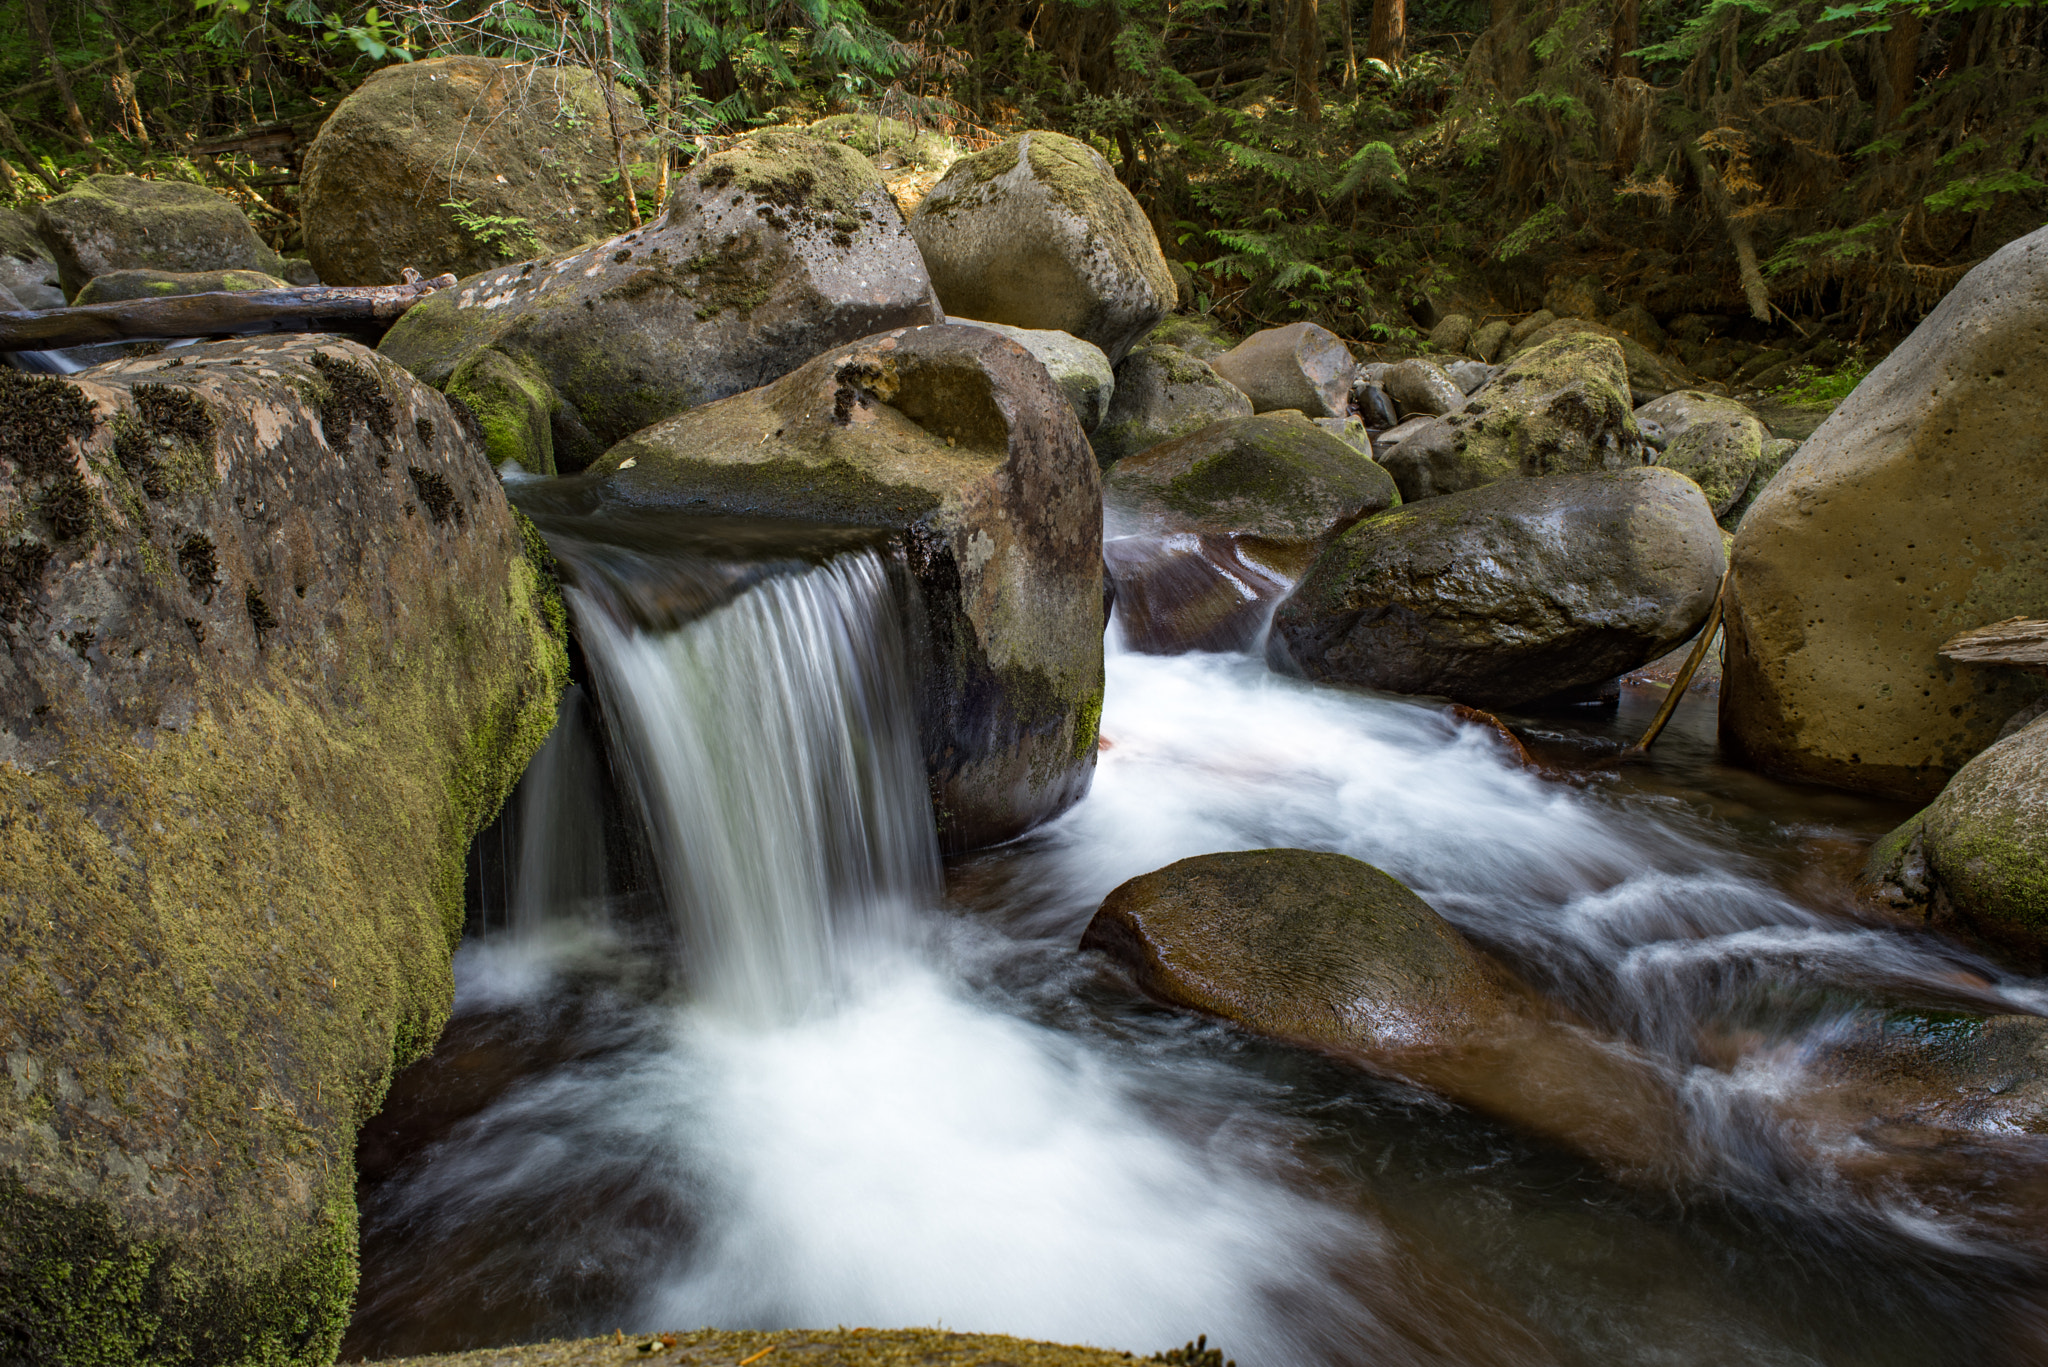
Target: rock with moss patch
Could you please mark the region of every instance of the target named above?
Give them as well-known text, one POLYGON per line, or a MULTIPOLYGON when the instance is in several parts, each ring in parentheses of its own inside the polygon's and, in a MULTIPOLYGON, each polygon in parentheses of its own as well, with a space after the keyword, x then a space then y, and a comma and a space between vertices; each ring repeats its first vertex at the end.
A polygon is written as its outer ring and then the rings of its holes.
POLYGON ((909 215, 963 153, 951 138, 932 130, 914 129, 900 120, 863 114, 839 114, 820 119, 806 126, 810 135, 846 145, 871 160, 904 214, 909 215))
POLYGON ((177 272, 142 270, 126 270, 95 277, 76 296, 74 303, 83 305, 216 292, 245 292, 288 288, 287 282, 275 276, 252 270, 233 270, 194 272, 177 272))
POLYGON ((43 202, 37 210, 37 231, 56 259, 65 293, 74 294, 93 278, 113 272, 137 269, 176 272, 246 269, 276 275, 282 270, 282 258, 262 242, 239 207, 206 187, 182 182, 103 174, 88 176, 73 189, 43 202))
POLYGON ((1511 351, 1524 345, 1534 333, 1558 321, 1558 315, 1545 307, 1521 319, 1509 326, 1504 345, 1505 349, 1511 351))
POLYGON ((1296 412, 1229 419, 1116 462, 1104 478, 1106 556, 1115 584, 1115 622, 1125 646, 1148 653, 1244 649, 1253 643, 1269 611, 1329 539, 1359 521, 1399 503, 1391 478, 1368 456, 1296 412))
MULTIPOLYGON (((793 370, 826 346, 851 341, 888 327, 933 321, 941 316, 915 245, 871 163, 849 148, 794 133, 767 132, 703 159, 682 181, 662 219, 582 251, 475 276, 416 305, 386 335, 379 348, 431 385, 443 389, 479 349, 495 348, 545 386, 556 468, 576 471, 631 433, 683 410, 757 387, 793 370)), ((494 436, 493 460, 526 459, 526 447, 500 448, 494 436)), ((486 421, 486 432, 512 431, 518 424, 486 421)))
POLYGON ((1504 320, 1495 320, 1484 324, 1475 330, 1466 347, 1468 353, 1481 362, 1494 363, 1507 346, 1512 326, 1504 320))
POLYGON ((213 343, 100 366, 63 380, 0 371, 0 627, 10 646, 0 666, 0 819, 9 833, 0 897, 0 1047, 12 1071, 0 1104, 0 1342, 22 1362, 331 1362, 351 1312, 356 1279, 355 1137, 396 1071, 427 1053, 450 1009, 466 852, 552 724, 567 664, 552 573, 444 400, 356 345, 314 339, 213 343))
POLYGON ((637 98, 620 88, 608 111, 602 82, 586 68, 538 66, 473 56, 449 56, 387 66, 374 72, 334 108, 306 153, 299 200, 308 256, 320 279, 332 285, 397 284, 408 266, 430 277, 446 272, 465 277, 510 261, 563 253, 613 234, 606 181, 618 175, 609 122, 615 111, 633 162, 646 129, 637 98))
POLYGON ((1203 360, 1210 360, 1229 351, 1240 340, 1211 315, 1183 313, 1165 317, 1143 338, 1144 344, 1173 346, 1203 360))
POLYGON ((1274 617, 1272 656, 1314 678, 1415 694, 1436 694, 1489 709, 1537 703, 1614 677, 1658 658, 1696 632, 1713 603, 1725 565, 1721 533, 1696 485, 1669 470, 1639 470, 1507 481, 1394 511, 1359 524, 1325 549, 1274 617))
POLYGON ((475 351, 449 378, 444 393, 463 406, 480 427, 490 459, 497 465, 515 464, 527 474, 551 476, 559 473, 555 452, 554 426, 562 406, 551 384, 530 358, 514 356, 491 346, 475 351))
POLYGON ((1436 363, 1419 358, 1411 358, 1389 366, 1378 381, 1396 406, 1399 417, 1440 416, 1461 411, 1466 403, 1466 391, 1436 363))
POLYGON ((1719 518, 1723 527, 1732 532, 1738 530, 1749 509, 1789 463, 1802 444, 1798 441, 1786 438, 1768 438, 1763 444, 1749 483, 1741 497, 1719 518))
POLYGON ((1252 402, 1255 413, 1296 408, 1311 417, 1340 417, 1350 412, 1350 392, 1358 367, 1348 347, 1332 332, 1316 324, 1304 322, 1260 331, 1210 363, 1216 372, 1245 392, 1252 402))
POLYGON ((1070 407, 1041 364, 1017 343, 979 326, 941 325, 892 331, 833 349, 772 384, 689 412, 642 431, 611 449, 589 475, 605 503, 885 528, 901 536, 921 596, 929 651, 917 678, 922 735, 941 834, 950 849, 972 848, 1013 837, 1065 809, 1084 794, 1093 774, 1102 691, 1102 505, 1095 463, 1070 407))
POLYGON ((64 306, 65 301, 58 266, 29 215, 0 207, 0 286, 24 309, 37 310, 64 306))
POLYGON ((1174 306, 1178 294, 1152 225, 1139 204, 1093 147, 1060 134, 1033 130, 955 164, 919 205, 909 224, 947 313, 1072 334, 1100 347, 1114 365, 1174 306))
POLYGON ((1621 350, 1632 401, 1639 406, 1673 391, 1694 386, 1698 381, 1676 361, 1655 354, 1634 337, 1606 325, 1580 318, 1562 318, 1533 331, 1520 342, 1511 344, 1507 351, 1507 359, 1511 362, 1518 360, 1521 351, 1537 347, 1553 339, 1574 334, 1587 334, 1611 338, 1621 350))
POLYGON ((1116 389, 1105 416, 1091 434, 1091 444, 1104 468, 1123 458, 1227 419, 1252 416, 1251 400, 1196 356, 1170 345, 1149 340, 1129 354, 1116 371, 1116 389))
POLYGON ((1522 352, 1454 414, 1434 420, 1410 434, 1382 458, 1408 502, 1474 488, 1503 478, 1622 469, 1643 464, 1647 453, 1635 420, 1621 351, 1611 340, 1584 333, 1569 333, 1522 352))
POLYGON ((1084 432, 1093 432, 1112 403, 1116 387, 1115 374, 1102 350, 1065 332, 1019 328, 962 318, 948 319, 964 325, 985 327, 1017 342, 1044 364, 1055 383, 1066 396, 1084 432))
POLYGON ((1751 410, 1736 401, 1694 390, 1679 390, 1636 409, 1638 426, 1654 423, 1664 435, 1664 449, 1658 463, 1687 475, 1700 485, 1719 518, 1725 518, 1743 498, 1761 470, 1764 445, 1769 435, 1763 423, 1751 410))
POLYGON ((1466 314, 1452 313, 1442 318, 1430 332, 1427 339, 1431 347, 1439 352, 1454 355, 1463 351, 1470 340, 1476 326, 1475 320, 1466 314))
POLYGON ((2048 718, 2038 719, 1992 745, 1961 768, 1931 804, 1875 846, 1865 874, 1887 902, 1941 924, 1958 925, 2038 963, 2048 957, 2048 718))

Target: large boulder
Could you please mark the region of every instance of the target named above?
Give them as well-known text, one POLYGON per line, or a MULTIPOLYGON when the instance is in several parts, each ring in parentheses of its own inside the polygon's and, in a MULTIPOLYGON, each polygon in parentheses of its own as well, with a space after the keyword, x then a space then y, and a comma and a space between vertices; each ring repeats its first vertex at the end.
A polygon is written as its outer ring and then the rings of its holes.
POLYGON ((78 292, 74 302, 79 305, 117 302, 215 292, 246 292, 288 288, 287 281, 252 269, 193 272, 174 272, 147 270, 123 270, 96 277, 78 292))
POLYGON ((141 269, 177 272, 246 269, 277 276, 283 269, 282 258, 259 238, 239 207, 203 186, 176 181, 148 180, 129 175, 90 175, 75 187, 40 204, 36 228, 56 259, 65 293, 73 296, 92 278, 115 271, 141 269))
POLYGON ((1508 360, 1513 363, 1521 350, 1537 347, 1555 338, 1579 334, 1606 337, 1615 342, 1622 352, 1628 386, 1636 404, 1644 403, 1670 392, 1696 384, 1696 379, 1675 361, 1655 354, 1634 337, 1613 327, 1580 318, 1561 318, 1533 331, 1515 348, 1510 348, 1508 360))
POLYGON ((1749 408, 1733 400, 1693 390, 1680 390, 1665 395, 1635 411, 1639 428, 1654 423, 1664 436, 1664 447, 1657 463, 1685 474, 1699 484, 1718 518, 1725 517, 1741 502, 1753 479, 1762 471, 1764 445, 1770 439, 1767 427, 1749 408))
POLYGON ((1302 322, 1258 332, 1210 362, 1215 371, 1249 396, 1255 413, 1296 408, 1311 417, 1341 417, 1350 411, 1350 391, 1358 365, 1345 343, 1329 330, 1312 323, 1302 322))
POLYGON ((1271 608, 1332 536, 1400 501, 1390 476, 1352 445, 1296 413, 1233 418, 1118 461, 1104 477, 1106 560, 1115 585, 1115 616, 1123 644, 1146 653, 1245 649, 1253 643, 1271 608))
POLYGON ((1115 363, 1176 304, 1176 287, 1149 219, 1100 154, 1075 138, 1033 130, 955 164, 919 204, 909 225, 946 312, 1028 328, 1061 330, 1095 344, 1115 363))
POLYGON ((1243 392, 1217 374, 1207 362, 1175 346, 1149 341, 1131 351, 1117 368, 1115 392, 1102 420, 1091 433, 1091 443, 1101 464, 1106 467, 1123 458, 1227 419, 1252 416, 1252 404, 1243 392))
POLYGON ((909 215, 962 154, 951 138, 932 130, 914 129, 900 120, 866 114, 850 113, 829 116, 809 124, 806 131, 813 136, 842 143, 871 160, 904 214, 909 215))
POLYGON ((1019 328, 955 317, 952 322, 988 328, 1017 342, 1041 362, 1066 397, 1084 432, 1093 432, 1112 403, 1116 385, 1115 374, 1102 350, 1065 332, 1019 328))
POLYGON ((1388 367, 1378 381, 1397 407, 1400 416, 1441 416, 1462 410, 1466 403, 1466 391, 1437 363, 1417 358, 1411 358, 1388 367))
POLYGON ((8 725, 0 734, 0 1046, 11 1080, 0 1092, 0 1356, 11 1362, 329 1363, 350 1315, 356 1279, 355 1137, 396 1071, 427 1053, 450 1009, 466 852, 552 724, 567 665, 552 574, 448 404, 392 365, 347 342, 222 342, 99 366, 65 381, 0 372, 0 504, 10 529, 0 557, 0 701, 8 725))
MULTIPOLYGON (((422 379, 477 408, 508 399, 504 384, 488 391, 465 389, 458 375, 482 349, 496 349, 530 380, 537 405, 487 428, 494 461, 516 460, 529 471, 577 470, 627 435, 675 413, 760 386, 799 367, 822 349, 896 326, 935 321, 941 316, 915 245, 872 164, 851 149, 794 133, 760 133, 699 163, 676 189, 667 213, 653 224, 561 258, 494 270, 437 293, 406 312, 379 347, 422 379), (501 445, 501 432, 547 432, 542 449, 501 445)), ((512 373, 494 360, 485 367, 499 381, 512 373)))
POLYGON ((37 230, 35 221, 24 214, 0 208, 0 289, 12 297, 21 308, 35 310, 60 307, 66 302, 58 266, 37 230))
POLYGON ((1940 923, 1955 923, 2038 962, 2048 957, 2048 718, 2042 718, 1997 742, 1962 766, 1931 804, 1875 846, 1865 873, 1887 902, 1940 923))
MULTIPOLYGON (((568 252, 612 234, 606 180, 618 176, 604 89, 595 74, 582 67, 549 67, 469 56, 447 56, 383 67, 337 105, 305 154, 299 206, 308 255, 321 280, 332 285, 396 284, 407 266, 429 277, 449 272, 463 278, 507 262, 568 252)), ((642 159, 636 143, 645 131, 637 100, 621 89, 613 102, 623 135, 636 141, 628 162, 642 159)))
POLYGON ((941 325, 890 332, 831 350, 771 385, 693 410, 634 435, 605 454, 590 476, 605 503, 887 528, 902 535, 920 591, 929 655, 918 668, 921 728, 942 837, 950 849, 969 848, 1008 839, 1057 814, 1084 795, 1092 776, 1103 687, 1101 498, 1095 462, 1071 409, 1040 363, 1020 345, 982 327, 941 325))
POLYGON ((1992 741, 2009 715, 2048 689, 2037 677, 1944 663, 1936 650, 1950 636, 2016 615, 2035 615, 2048 597, 2048 332, 2048 230, 2007 245, 1971 272, 1817 429, 1743 515, 1732 558, 1721 722, 1723 739, 1756 766, 1784 776, 1909 797, 1931 797, 1955 771, 1992 741))
POLYGON ((1384 460, 1408 502, 1475 488, 1503 478, 1622 469, 1644 464, 1646 451, 1636 423, 1621 350, 1612 340, 1585 333, 1568 333, 1522 351, 1456 413, 1435 420, 1404 438, 1384 460))
POLYGON ((1566 694, 1648 663, 1694 635, 1710 610, 1724 570, 1721 534, 1697 485, 1670 470, 1640 468, 1619 472, 1507 481, 1391 512, 1358 524, 1326 549, 1275 615, 1269 647, 1275 659, 1315 678, 1406 693, 1435 694, 1486 708, 1515 707, 1566 694))

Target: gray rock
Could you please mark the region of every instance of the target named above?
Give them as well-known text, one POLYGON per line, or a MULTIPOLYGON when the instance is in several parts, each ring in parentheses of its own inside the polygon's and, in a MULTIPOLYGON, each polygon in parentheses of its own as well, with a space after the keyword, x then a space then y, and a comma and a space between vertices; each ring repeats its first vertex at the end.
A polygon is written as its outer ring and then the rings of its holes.
POLYGON ((1634 405, 1641 406, 1675 390, 1689 388, 1696 383, 1695 378, 1674 361, 1654 354, 1633 337, 1596 322, 1571 318, 1560 320, 1532 332, 1521 343, 1508 347, 1508 360, 1513 361, 1523 349, 1532 348, 1557 337, 1575 334, 1588 334, 1607 337, 1615 341, 1623 355, 1628 384, 1634 405))
POLYGON ((1521 353, 1459 413, 1433 420, 1381 456, 1409 502, 1475 487, 1508 477, 1623 469, 1643 464, 1646 452, 1629 401, 1623 357, 1616 342, 1590 333, 1566 333, 1521 353))
POLYGON ((1335 540, 1276 612, 1269 645, 1277 664, 1291 664, 1313 679, 1446 697, 1487 708, 1521 706, 1598 683, 1654 660, 1697 632, 1713 602, 1724 568, 1721 533, 1696 485, 1671 471, 1640 469, 1506 481, 1373 517, 1335 540))
POLYGON ((66 294, 74 294, 92 278, 119 270, 142 269, 180 272, 247 268, 276 276, 282 269, 282 258, 263 243, 237 205, 201 186, 170 180, 147 180, 127 175, 91 175, 70 191, 43 202, 37 212, 37 231, 55 258, 66 294))
MULTIPOLYGON (((759 386, 800 366, 824 347, 856 340, 885 328, 934 321, 941 315, 916 247, 873 164, 848 147, 796 134, 766 131, 702 160, 679 183, 667 213, 652 224, 567 256, 491 271, 439 292, 408 310, 379 347, 423 380, 476 407, 490 399, 451 383, 475 352, 494 347, 539 383, 538 398, 551 417, 551 463, 565 472, 581 469, 609 445, 676 412, 759 386)), ((479 407, 493 438, 491 458, 543 469, 536 451, 499 446, 495 433, 527 430, 523 421, 493 425, 479 407)))
POLYGON ((1478 391, 1498 373, 1498 368, 1485 362, 1472 360, 1459 360, 1445 367, 1445 372, 1462 393, 1468 397, 1478 391))
POLYGON ((1341 418, 1320 418, 1312 420, 1314 425, 1343 441, 1364 456, 1372 459, 1373 453, 1371 438, 1363 422, 1355 417, 1341 418))
POLYGON ((1117 369, 1115 390, 1107 412, 1090 437, 1099 462, 1105 466, 1165 441, 1183 437, 1221 420, 1252 415, 1251 401, 1198 357, 1172 346, 1148 341, 1131 352, 1117 369))
POLYGON ((1467 315, 1453 313, 1445 317, 1430 331, 1427 340, 1434 349, 1444 354, 1455 354, 1464 350, 1475 328, 1475 321, 1467 315))
POLYGON ((1398 423, 1381 433, 1376 444, 1376 450, 1380 452, 1390 451, 1409 438, 1431 428, 1437 419, 1425 416, 1418 416, 1398 423))
POLYGON ((1340 338, 1317 324, 1302 322, 1259 332, 1211 362, 1215 370, 1249 396, 1256 412, 1293 408, 1313 417, 1346 416, 1356 362, 1340 338))
POLYGON ((1413 358, 1395 364, 1386 373, 1382 383, 1401 416, 1440 416, 1460 411, 1466 406, 1465 391, 1434 362, 1413 358))
POLYGON ((1468 353, 1479 360, 1490 364, 1498 360, 1508 344, 1512 329, 1511 325, 1503 320, 1497 320, 1483 325, 1475 331, 1467 346, 1468 353))
POLYGON ((13 1066, 0 1098, 0 1268, 0 1302, 10 1361, 61 1364, 108 1353, 131 1362, 331 1362, 350 1318, 356 1287, 355 1141, 397 1071, 428 1054, 450 1010, 466 853, 552 725, 568 666, 553 575, 447 402, 363 348, 324 337, 217 342, 101 365, 60 381, 0 369, 0 424, 13 435, 0 507, 10 529, 1 613, 0 704, 11 721, 0 745, 8 872, 0 884, 0 1052, 13 1066))
POLYGON ((0 287, 8 291, 20 308, 34 310, 61 307, 66 303, 57 264, 39 234, 34 221, 26 215, 0 208, 0 287))
POLYGON ((1200 314, 1182 313, 1164 317, 1143 339, 1144 343, 1174 346, 1200 359, 1208 360, 1223 354, 1235 346, 1238 339, 1212 317, 1200 314))
POLYGON ((1178 291, 1149 219, 1100 154, 1084 143, 1060 134, 1033 130, 955 164, 917 207, 909 225, 946 312, 1026 328, 1066 331, 1101 348, 1114 365, 1175 306, 1178 291))
POLYGON ((1721 721, 1723 737, 1760 768, 1798 778, 1909 797, 1931 797, 1954 772, 1993 740, 2007 718, 2048 684, 2007 670, 1953 667, 1935 654, 1941 642, 1960 632, 2018 615, 2039 615, 2048 589, 2048 446, 2039 439, 2048 428, 2048 229, 2009 243, 1972 271, 1816 430, 1743 515, 1735 546, 1721 721))
POLYGON ((950 322, 989 328, 1016 341, 1046 366, 1055 383, 1066 396, 1084 432, 1093 432, 1110 408, 1117 385, 1108 357, 1096 346, 1064 332, 1011 327, 1007 325, 953 317, 950 322))
POLYGON ((886 528, 906 539, 929 644, 916 679, 922 739, 942 838, 954 850, 1005 841, 1058 814, 1086 793, 1093 771, 1103 684, 1102 508, 1096 463, 1070 407, 1041 364, 1008 339, 981 327, 943 324, 888 332, 833 349, 765 387, 699 407, 636 434, 607 452, 588 477, 603 503, 886 528))
POLYGON ((1509 349, 1520 347, 1537 331, 1558 321, 1558 315, 1546 307, 1514 323, 1506 334, 1505 347, 1509 349))
POLYGON ((1636 303, 1622 307, 1604 320, 1607 326, 1631 337, 1653 352, 1663 350, 1668 340, 1666 332, 1646 309, 1636 303))
POLYGON ((1657 422, 1664 439, 1659 464, 1687 475, 1699 484, 1718 518, 1728 515, 1743 498, 1760 469, 1768 431, 1757 416, 1738 402, 1691 390, 1670 393, 1637 410, 1637 423, 1657 422))

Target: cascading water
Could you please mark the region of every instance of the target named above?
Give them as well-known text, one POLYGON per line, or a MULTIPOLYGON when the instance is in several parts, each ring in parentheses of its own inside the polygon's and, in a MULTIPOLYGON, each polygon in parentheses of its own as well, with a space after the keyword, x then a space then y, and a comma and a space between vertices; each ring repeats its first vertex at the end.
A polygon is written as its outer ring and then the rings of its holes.
POLYGON ((2043 1265, 2028 1177, 2047 1155, 2023 1136, 1937 1156, 1829 1118, 1820 1056, 1843 1031, 1899 1011, 2035 1012, 2048 997, 1949 943, 1857 921, 1804 881, 1815 850, 1852 849, 1899 813, 1785 790, 1712 764, 1711 722, 1677 722, 1651 767, 1565 785, 1524 773, 1485 736, 1428 704, 1322 689, 1273 675, 1249 654, 1111 655, 1097 785, 1085 803, 1029 840, 955 864, 942 898, 886 562, 871 550, 844 548, 820 561, 697 565, 680 590, 636 552, 584 559, 575 609, 618 770, 636 791, 684 966, 679 991, 635 975, 649 947, 619 937, 607 970, 530 974, 537 925, 580 918, 577 882, 573 748, 549 754, 527 783, 556 793, 548 858, 521 846, 522 932, 464 945, 457 1017, 436 1059, 394 1099, 435 1096, 443 1117, 366 1158, 364 1291, 348 1357, 632 1327, 932 1324, 1153 1350, 1205 1332, 1248 1364, 1824 1364, 1829 1367, 2040 1362, 2043 1265), (1340 849, 1385 867, 1594 1030, 1650 1062, 1665 1083, 1687 1186, 1635 1186, 1425 1094, 1144 1003, 1074 943, 1096 904, 1119 881, 1191 854, 1268 845, 1340 849))

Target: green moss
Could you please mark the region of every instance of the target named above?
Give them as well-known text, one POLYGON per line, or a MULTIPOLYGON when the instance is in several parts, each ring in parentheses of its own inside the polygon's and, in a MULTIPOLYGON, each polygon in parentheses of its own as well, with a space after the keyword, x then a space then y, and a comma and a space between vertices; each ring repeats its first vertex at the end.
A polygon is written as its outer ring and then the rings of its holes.
POLYGON ((797 133, 770 131, 750 135, 731 148, 708 157, 694 174, 708 192, 734 188, 759 200, 765 209, 782 213, 793 221, 826 224, 836 215, 861 213, 863 195, 881 187, 877 173, 858 152, 834 142, 797 133))
POLYGON ((495 466, 512 460, 529 473, 551 476, 558 474, 551 419, 561 406, 560 396, 529 359, 511 356, 495 347, 485 347, 472 354, 450 377, 446 394, 466 405, 481 428, 489 458, 495 466))
POLYGON ((1085 144, 1064 135, 1042 131, 1025 134, 1028 161, 1034 177, 1048 192, 1053 201, 1084 221, 1092 221, 1104 215, 1105 179, 1114 184, 1113 177, 1108 177, 1093 150, 1085 144))

